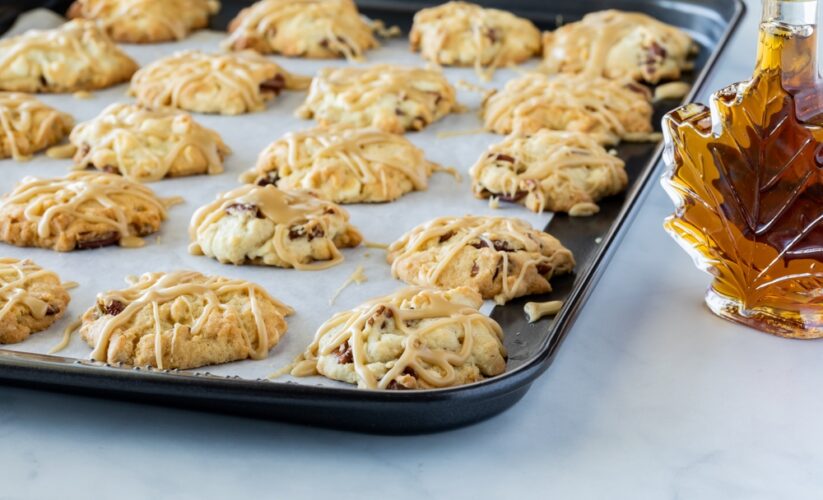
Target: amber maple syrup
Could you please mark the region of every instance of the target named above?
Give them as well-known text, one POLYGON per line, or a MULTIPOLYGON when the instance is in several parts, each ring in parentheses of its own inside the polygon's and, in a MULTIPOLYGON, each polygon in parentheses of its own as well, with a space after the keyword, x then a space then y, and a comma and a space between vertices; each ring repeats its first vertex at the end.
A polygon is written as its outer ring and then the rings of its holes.
POLYGON ((706 302, 717 315, 778 335, 801 338, 823 337, 823 120, 823 93, 817 67, 817 0, 765 1, 757 64, 752 80, 730 86, 712 95, 711 108, 693 103, 670 113, 663 122, 666 139, 666 159, 670 167, 663 183, 677 205, 677 212, 666 221, 666 228, 693 257, 697 265, 715 277, 706 295, 706 302))

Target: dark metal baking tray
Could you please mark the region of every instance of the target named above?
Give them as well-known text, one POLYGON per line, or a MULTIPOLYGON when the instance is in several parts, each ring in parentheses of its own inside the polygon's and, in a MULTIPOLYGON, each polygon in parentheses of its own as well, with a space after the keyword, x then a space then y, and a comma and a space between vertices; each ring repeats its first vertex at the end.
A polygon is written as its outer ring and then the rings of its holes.
MULTIPOLYGON (((156 404, 236 414, 358 431, 393 434, 431 432, 471 424, 504 411, 523 397, 534 379, 546 370, 596 282, 648 189, 654 184, 649 181, 661 154, 661 145, 635 143, 618 146, 619 156, 625 160, 630 182, 627 193, 602 201, 600 213, 589 218, 554 217, 547 228, 574 252, 579 266, 574 275, 553 280, 554 291, 549 296, 524 298, 494 309, 492 315, 504 328, 509 356, 507 371, 502 375, 479 383, 456 388, 420 391, 375 391, 311 386, 260 380, 254 381, 183 372, 172 373, 149 369, 110 367, 88 361, 0 350, 0 380, 8 384, 156 404), (565 301, 564 309, 556 316, 529 325, 521 308, 527 300, 549 299, 565 301)), ((699 89, 745 9, 741 0, 581 0, 576 2, 531 0, 479 1, 487 6, 500 6, 533 20, 541 29, 552 29, 559 20, 566 22, 578 19, 585 13, 608 8, 641 11, 690 31, 701 47, 694 71, 687 76, 693 85, 689 100, 699 89)), ((362 13, 408 30, 414 12, 437 2, 359 0, 362 13)), ((68 0, 0 2, 0 30, 5 31, 21 11, 42 5, 64 13, 68 0)), ((239 9, 251 2, 224 0, 221 12, 212 22, 212 28, 223 29, 239 9)), ((679 105, 680 101, 662 101, 655 105, 657 124, 664 113, 679 105)))

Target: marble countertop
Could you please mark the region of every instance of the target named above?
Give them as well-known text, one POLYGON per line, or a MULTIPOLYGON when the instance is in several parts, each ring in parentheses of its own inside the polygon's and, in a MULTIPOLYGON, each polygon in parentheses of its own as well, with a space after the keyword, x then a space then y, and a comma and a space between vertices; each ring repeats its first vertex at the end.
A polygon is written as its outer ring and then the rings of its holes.
MULTIPOLYGON (((0 499, 63 498, 284 498, 536 498, 724 499, 811 498, 823 490, 823 431, 814 422, 822 413, 823 343, 782 340, 724 322, 708 313, 701 300, 708 280, 662 230, 661 222, 672 206, 660 188, 649 197, 552 366, 519 404, 500 416, 468 428, 440 434, 414 437, 379 437, 0 387, 0 499)), ((706 88, 715 89, 749 76, 753 63, 759 1, 749 0, 749 12, 706 88)))

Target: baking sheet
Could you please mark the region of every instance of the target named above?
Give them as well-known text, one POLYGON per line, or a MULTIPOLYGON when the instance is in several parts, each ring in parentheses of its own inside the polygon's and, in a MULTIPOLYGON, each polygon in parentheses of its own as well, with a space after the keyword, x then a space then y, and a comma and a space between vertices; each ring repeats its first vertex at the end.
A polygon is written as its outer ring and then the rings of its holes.
MULTIPOLYGON (((56 271, 64 281, 77 281, 81 286, 70 291, 72 298, 67 314, 48 330, 31 336, 23 343, 2 347, 7 350, 44 354, 60 341, 64 328, 93 304, 99 292, 126 287, 125 276, 149 272, 188 269, 208 274, 248 280, 262 285, 272 296, 296 309, 296 313, 288 318, 288 332, 264 360, 238 362, 192 370, 196 372, 253 379, 263 378, 292 361, 313 339, 315 330, 335 312, 349 309, 370 298, 394 292, 405 285, 393 279, 383 250, 363 247, 343 250, 345 262, 324 271, 301 271, 268 267, 223 265, 210 258, 188 254, 188 223, 194 211, 220 193, 239 186, 238 175, 254 165, 259 152, 287 132, 314 127, 316 122, 296 118, 293 113, 305 98, 305 92, 286 92, 268 104, 266 111, 236 116, 193 114, 198 122, 219 132, 232 151, 224 163, 225 172, 215 176, 192 176, 147 184, 161 196, 182 196, 186 203, 172 207, 160 232, 147 238, 144 248, 130 249, 115 247, 65 253, 0 244, 0 257, 30 258, 45 268, 56 271), (330 306, 329 299, 361 264, 369 281, 348 286, 330 306)), ((515 204, 502 204, 500 209, 491 209, 486 201, 473 198, 467 171, 489 145, 502 140, 502 136, 480 133, 437 138, 439 131, 475 131, 483 126, 477 113, 482 95, 458 88, 458 101, 470 109, 465 113, 451 115, 419 132, 406 134, 407 138, 425 151, 428 159, 457 169, 463 177, 460 183, 446 173, 433 174, 427 191, 411 193, 392 203, 344 205, 351 215, 351 220, 368 241, 390 243, 413 227, 438 216, 471 214, 517 216, 540 228, 547 226, 552 214, 535 214, 515 204)), ((72 115, 78 122, 90 119, 111 103, 134 101, 126 94, 127 83, 93 93, 92 99, 77 99, 70 94, 38 95, 44 102, 72 115)), ((25 176, 58 177, 70 172, 71 159, 57 160, 39 154, 26 163, 0 159, 0 192, 7 193, 25 176)), ((162 44, 120 46, 142 66, 181 49, 217 50, 226 33, 203 30, 182 41, 162 44)), ((406 37, 385 41, 382 47, 368 53, 366 64, 384 63, 422 65, 425 61, 408 49, 406 37)), ((516 70, 498 70, 491 82, 481 82, 471 68, 450 68, 443 71, 453 85, 462 80, 485 87, 499 87, 518 74, 516 70)), ((65 20, 48 10, 36 10, 21 16, 9 35, 32 29, 46 29, 59 26, 65 20)), ((342 60, 304 60, 269 56, 291 72, 312 76, 320 67, 352 64, 342 60)), ((60 356, 88 359, 91 349, 76 335, 60 356)), ((321 377, 294 378, 285 375, 276 381, 350 387, 321 377)), ((488 314, 494 305, 488 300, 482 310, 488 314)))

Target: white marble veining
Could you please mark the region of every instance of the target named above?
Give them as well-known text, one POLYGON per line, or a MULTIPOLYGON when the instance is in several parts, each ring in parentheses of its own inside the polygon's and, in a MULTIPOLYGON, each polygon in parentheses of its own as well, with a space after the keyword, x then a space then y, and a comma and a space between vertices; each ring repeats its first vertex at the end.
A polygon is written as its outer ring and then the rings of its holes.
MULTIPOLYGON (((815 420, 822 414, 823 343, 781 340, 715 319, 703 306, 700 298, 708 281, 661 229, 661 220, 672 208, 659 188, 650 196, 550 370, 536 382, 526 398, 505 414, 469 428, 436 435, 403 438, 368 436, 0 387, 0 499, 61 498, 359 498, 549 498, 572 499, 818 499, 823 489, 823 430, 815 420)), ((750 0, 750 11, 708 86, 713 89, 746 77, 752 68, 758 1, 750 0)))

